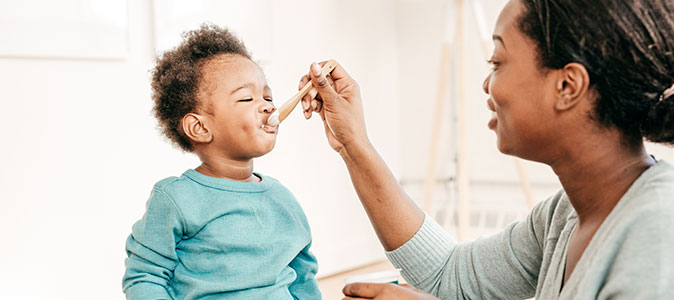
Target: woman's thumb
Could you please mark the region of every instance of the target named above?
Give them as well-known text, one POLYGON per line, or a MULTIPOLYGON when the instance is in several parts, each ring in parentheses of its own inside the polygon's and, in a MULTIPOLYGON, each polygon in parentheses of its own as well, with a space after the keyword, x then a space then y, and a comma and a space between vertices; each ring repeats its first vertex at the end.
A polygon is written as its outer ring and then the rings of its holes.
POLYGON ((317 63, 312 63, 310 72, 312 84, 316 89, 324 103, 324 105, 330 105, 339 98, 338 94, 334 89, 327 78, 325 73, 317 63))

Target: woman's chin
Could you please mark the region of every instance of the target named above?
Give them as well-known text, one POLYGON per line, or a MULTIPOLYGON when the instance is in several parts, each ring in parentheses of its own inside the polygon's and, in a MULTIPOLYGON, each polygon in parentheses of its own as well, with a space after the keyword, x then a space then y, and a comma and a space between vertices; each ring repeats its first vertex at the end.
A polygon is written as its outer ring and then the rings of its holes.
POLYGON ((505 143, 504 143, 502 139, 497 136, 497 148, 499 151, 500 152, 506 155, 512 155, 513 153, 513 149, 512 149, 505 143))

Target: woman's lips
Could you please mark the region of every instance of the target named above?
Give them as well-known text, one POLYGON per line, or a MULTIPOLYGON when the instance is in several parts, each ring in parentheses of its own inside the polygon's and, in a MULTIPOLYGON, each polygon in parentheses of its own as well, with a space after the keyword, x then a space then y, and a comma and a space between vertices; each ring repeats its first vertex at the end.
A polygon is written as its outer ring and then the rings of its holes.
POLYGON ((497 122, 497 114, 495 110, 495 106, 491 98, 487 100, 487 104, 488 108, 492 113, 491 114, 491 118, 489 122, 488 123, 488 127, 493 130, 496 128, 497 122))
POLYGON ((491 130, 495 130, 497 123, 497 117, 496 112, 492 112, 492 117, 489 122, 488 125, 488 126, 491 130))
POLYGON ((487 105, 489 110, 493 112, 497 111, 495 109, 495 105, 492 99, 490 97, 487 101, 487 105))

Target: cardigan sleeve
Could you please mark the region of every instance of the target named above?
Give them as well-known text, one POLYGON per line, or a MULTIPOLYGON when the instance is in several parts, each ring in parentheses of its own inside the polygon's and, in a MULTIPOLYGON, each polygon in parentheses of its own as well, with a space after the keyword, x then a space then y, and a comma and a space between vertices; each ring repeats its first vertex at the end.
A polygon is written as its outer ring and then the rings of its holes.
POLYGON ((439 225, 428 216, 416 234, 407 242, 397 249, 387 252, 387 256, 394 266, 402 269, 401 275, 412 285, 442 299, 506 299, 529 298, 535 295, 539 272, 543 255, 543 241, 545 237, 546 223, 552 201, 538 203, 525 220, 510 225, 503 231, 497 234, 465 243, 459 244, 439 225))

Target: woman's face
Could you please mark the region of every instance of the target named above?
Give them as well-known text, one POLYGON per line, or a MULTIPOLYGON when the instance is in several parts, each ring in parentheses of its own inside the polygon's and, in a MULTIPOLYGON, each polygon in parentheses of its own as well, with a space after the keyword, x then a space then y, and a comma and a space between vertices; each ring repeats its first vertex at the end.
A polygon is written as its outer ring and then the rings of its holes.
POLYGON ((555 80, 552 71, 547 73, 540 69, 537 62, 537 54, 534 42, 519 30, 518 19, 524 7, 520 0, 511 0, 504 8, 499 17, 496 24, 493 37, 495 48, 490 61, 493 65, 492 70, 485 80, 483 86, 484 91, 489 95, 488 104, 489 109, 493 111, 493 117, 488 124, 489 128, 496 132, 498 149, 503 153, 513 155, 532 160, 541 161, 545 147, 550 147, 554 111, 552 102, 555 96, 555 80))

